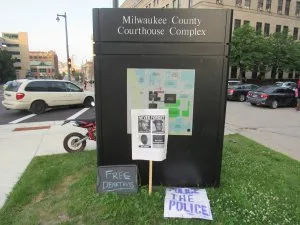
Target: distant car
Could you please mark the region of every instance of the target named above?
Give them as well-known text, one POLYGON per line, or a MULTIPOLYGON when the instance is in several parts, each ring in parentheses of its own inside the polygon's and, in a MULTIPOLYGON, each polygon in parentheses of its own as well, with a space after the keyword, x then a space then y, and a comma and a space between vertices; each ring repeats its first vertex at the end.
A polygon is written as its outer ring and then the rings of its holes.
POLYGON ((263 86, 253 91, 249 91, 247 97, 247 102, 251 103, 251 105, 265 105, 270 107, 274 109, 281 106, 295 106, 296 104, 295 92, 292 89, 284 87, 272 86, 263 86))
POLYGON ((295 82, 277 82, 273 85, 281 87, 285 87, 290 88, 294 90, 296 89, 297 85, 295 82))
POLYGON ((237 101, 244 102, 246 99, 247 95, 249 91, 252 91, 258 88, 259 86, 252 84, 243 84, 241 85, 236 85, 230 88, 228 88, 227 93, 227 99, 230 100, 239 100, 237 101))
POLYGON ((83 105, 86 107, 90 107, 92 102, 94 101, 94 93, 83 90, 72 82, 59 80, 29 80, 26 79, 22 80, 16 80, 9 84, 4 92, 4 99, 1 104, 7 109, 29 110, 36 114, 40 114, 44 112, 46 108, 50 108, 59 106, 74 105, 83 105))
POLYGON ((230 88, 237 85, 242 84, 242 82, 238 80, 229 80, 228 83, 228 88, 230 88))

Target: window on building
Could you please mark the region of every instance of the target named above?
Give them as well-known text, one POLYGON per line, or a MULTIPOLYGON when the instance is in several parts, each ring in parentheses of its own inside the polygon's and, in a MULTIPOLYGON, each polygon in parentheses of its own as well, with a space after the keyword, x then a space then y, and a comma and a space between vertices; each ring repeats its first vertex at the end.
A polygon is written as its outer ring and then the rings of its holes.
POLYGON ((19 67, 13 67, 17 70, 21 70, 21 69, 20 65, 19 67))
POLYGON ((240 27, 241 25, 241 20, 237 19, 235 19, 234 25, 234 29, 236 29, 240 27))
POLYGON ((46 68, 40 68, 39 71, 41 73, 46 73, 46 68))
POLYGON ((245 0, 245 8, 251 9, 250 8, 251 4, 251 0, 245 0))
POLYGON ((267 0, 266 3, 266 10, 267 12, 271 12, 271 8, 272 0, 267 0))
POLYGON ((289 15, 290 7, 291 0, 286 0, 285 9, 285 15, 289 15))
POLYGON ((296 40, 298 39, 298 28, 295 27, 293 33, 293 39, 296 40))
POLYGON ((173 0, 173 8, 177 8, 178 4, 177 0, 173 0))
POLYGON ((244 20, 244 25, 249 24, 250 24, 250 21, 246 20, 244 20))
POLYGON ((290 79, 294 78, 293 77, 293 70, 289 70, 288 77, 290 79))
POLYGON ((231 68, 231 78, 237 78, 237 67, 233 66, 231 68))
POLYGON ((37 68, 31 68, 31 72, 37 72, 37 68))
POLYGON ((270 32, 270 24, 269 23, 265 23, 264 28, 264 36, 269 36, 270 32))
POLYGON ((278 14, 282 14, 282 10, 283 0, 278 0, 278 5, 277 12, 278 14))
POLYGON ((296 9, 295 14, 296 16, 300 16, 300 2, 296 2, 296 9))
POLYGON ((18 51, 7 51, 12 55, 20 55, 20 52, 18 51))
POLYGON ((19 47, 19 44, 11 44, 7 43, 6 46, 9 47, 19 47))
POLYGON ((276 25, 276 31, 277 33, 281 32, 281 25, 276 25))
POLYGON ((284 33, 288 33, 288 26, 283 26, 283 31, 284 33))
POLYGON ((261 22, 257 22, 256 25, 256 32, 259 33, 262 29, 262 23, 261 22))
POLYGON ((235 3, 236 7, 241 7, 242 5, 242 0, 236 0, 236 5, 235 3))
POLYGON ((265 0, 258 0, 258 4, 257 9, 260 11, 264 10, 263 9, 263 1, 265 0))
POLYGON ((3 38, 14 39, 18 39, 19 38, 18 34, 4 33, 2 35, 3 38))
POLYGON ((295 71, 295 79, 296 79, 300 78, 300 71, 295 71))
POLYGON ((15 60, 14 58, 15 62, 21 62, 21 59, 15 58, 15 60))

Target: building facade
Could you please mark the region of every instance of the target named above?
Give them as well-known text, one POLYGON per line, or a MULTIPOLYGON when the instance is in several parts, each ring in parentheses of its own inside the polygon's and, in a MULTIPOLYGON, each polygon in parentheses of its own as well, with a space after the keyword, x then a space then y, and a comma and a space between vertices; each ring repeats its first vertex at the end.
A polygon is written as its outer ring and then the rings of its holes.
POLYGON ((7 51, 11 53, 13 58, 18 62, 14 63, 14 65, 16 70, 16 74, 18 79, 23 78, 27 77, 26 76, 30 71, 29 56, 28 37, 27 32, 11 33, 4 33, 3 31, 2 36, 2 40, 1 49, 7 50, 7 51))
POLYGON ((39 74, 40 72, 42 76, 44 75, 52 77, 59 73, 58 63, 58 59, 57 55, 55 51, 50 51, 46 52, 40 51, 30 51, 29 54, 30 63, 31 71, 31 75, 35 76, 39 76, 39 74), (42 66, 46 66, 48 68, 40 68, 39 69, 44 72, 35 71, 37 63, 38 64, 42 66), (45 74, 45 69, 46 69, 47 72, 45 74), (51 66, 51 68, 48 67, 51 66))
POLYGON ((85 79, 89 81, 94 81, 94 65, 93 61, 86 61, 81 67, 81 72, 82 72, 84 76, 84 80, 85 79))
MULTIPOLYGON (((258 30, 260 28, 266 37, 273 33, 280 31, 287 30, 289 34, 293 36, 295 40, 299 40, 300 34, 300 0, 208 0, 204 1, 200 0, 127 0, 120 6, 124 8, 190 8, 213 9, 234 9, 233 18, 233 30, 247 23, 258 30)), ((279 78, 289 78, 291 79, 299 77, 299 73, 294 71, 293 73, 288 73, 278 74, 279 78)), ((230 68, 229 74, 230 78, 238 78, 239 71, 238 68, 230 68)), ((245 75, 247 79, 252 79, 252 72, 247 72, 245 75)), ((269 72, 265 74, 265 78, 271 78, 271 73, 269 72)))

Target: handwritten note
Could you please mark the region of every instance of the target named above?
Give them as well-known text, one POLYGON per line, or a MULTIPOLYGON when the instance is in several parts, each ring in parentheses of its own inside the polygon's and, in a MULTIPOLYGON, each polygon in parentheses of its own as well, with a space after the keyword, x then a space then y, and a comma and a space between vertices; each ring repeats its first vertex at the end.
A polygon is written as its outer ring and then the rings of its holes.
POLYGON ((137 181, 137 169, 136 165, 114 165, 112 166, 101 166, 98 168, 98 172, 97 187, 98 192, 108 192, 129 193, 136 193, 138 188, 137 181))
POLYGON ((199 218, 203 219, 212 220, 212 216, 209 202, 206 191, 205 189, 183 188, 167 188, 166 193, 164 205, 164 217, 188 218, 199 218))

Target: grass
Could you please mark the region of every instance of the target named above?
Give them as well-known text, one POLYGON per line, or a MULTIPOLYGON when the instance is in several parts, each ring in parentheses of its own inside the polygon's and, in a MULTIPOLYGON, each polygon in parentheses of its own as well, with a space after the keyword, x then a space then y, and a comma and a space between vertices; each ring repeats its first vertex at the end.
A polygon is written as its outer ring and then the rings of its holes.
POLYGON ((241 136, 237 135, 225 136, 221 182, 220 188, 215 189, 211 188, 207 189, 211 205, 214 221, 208 221, 193 219, 163 219, 164 190, 163 186, 150 197, 148 196, 147 187, 141 187, 136 195, 98 194, 96 192, 96 151, 84 152, 77 154, 71 154, 36 157, 29 166, 13 190, 4 206, 0 211, 0 225, 13 224, 31 225, 38 224, 106 224, 216 224, 290 224, 295 225, 300 223, 300 163, 241 136))

